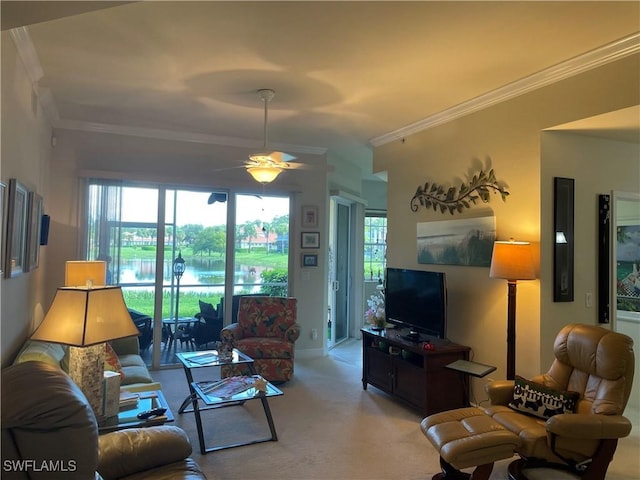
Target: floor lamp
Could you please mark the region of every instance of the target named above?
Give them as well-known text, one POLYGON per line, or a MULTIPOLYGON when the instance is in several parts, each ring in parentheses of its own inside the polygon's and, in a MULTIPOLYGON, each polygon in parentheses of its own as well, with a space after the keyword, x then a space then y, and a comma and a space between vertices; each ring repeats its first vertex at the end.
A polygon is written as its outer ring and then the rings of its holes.
POLYGON ((535 271, 533 263, 531 244, 527 242, 517 242, 511 241, 498 241, 494 243, 490 272, 490 277, 508 280, 508 312, 507 335, 507 380, 515 380, 516 324, 516 297, 517 281, 535 279, 535 271))

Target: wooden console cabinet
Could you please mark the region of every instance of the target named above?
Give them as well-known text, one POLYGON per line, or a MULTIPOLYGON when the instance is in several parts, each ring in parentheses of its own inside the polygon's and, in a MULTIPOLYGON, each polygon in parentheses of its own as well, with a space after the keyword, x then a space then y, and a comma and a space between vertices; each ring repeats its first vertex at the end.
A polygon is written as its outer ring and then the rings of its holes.
POLYGON ((442 411, 464 407, 468 396, 467 383, 460 373, 444 367, 457 360, 468 360, 470 348, 444 340, 431 338, 424 335, 419 342, 403 339, 401 330, 387 329, 379 332, 366 327, 361 329, 363 344, 363 389, 367 389, 368 384, 375 386, 421 412, 425 416, 442 411), (433 345, 433 350, 424 350, 424 345, 427 340, 433 345))

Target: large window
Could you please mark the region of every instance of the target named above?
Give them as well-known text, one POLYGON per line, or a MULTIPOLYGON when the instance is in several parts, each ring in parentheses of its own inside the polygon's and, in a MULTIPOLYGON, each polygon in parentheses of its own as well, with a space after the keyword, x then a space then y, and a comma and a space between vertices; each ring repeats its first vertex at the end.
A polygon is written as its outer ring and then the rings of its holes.
MULTIPOLYGON (((86 259, 105 259, 109 261, 108 282, 121 285, 128 307, 154 319, 154 328, 162 329, 162 343, 155 348, 179 350, 186 343, 168 342, 167 333, 176 332, 179 325, 186 325, 200 310, 201 300, 214 306, 222 305, 227 287, 234 294, 257 293, 269 295, 288 295, 289 213, 290 198, 236 194, 231 199, 235 201, 235 218, 229 216, 229 192, 198 191, 161 187, 142 187, 119 182, 91 180, 88 187, 86 242, 86 259), (173 263, 179 254, 185 261, 186 269, 179 281, 173 275, 173 263), (233 245, 230 260, 228 244, 233 245)), ((162 363, 172 363, 176 359, 171 355, 162 355, 162 363)))
POLYGON ((364 266, 365 270, 364 275, 365 281, 376 281, 382 283, 386 266, 386 248, 387 226, 387 220, 385 214, 368 213, 365 215, 364 236, 364 266))

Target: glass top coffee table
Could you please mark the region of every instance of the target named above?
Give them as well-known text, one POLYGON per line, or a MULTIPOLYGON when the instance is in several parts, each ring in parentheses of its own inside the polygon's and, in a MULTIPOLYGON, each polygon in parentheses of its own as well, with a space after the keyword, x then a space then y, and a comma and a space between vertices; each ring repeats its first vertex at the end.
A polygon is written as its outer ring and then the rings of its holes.
POLYGON ((204 454, 215 451, 259 443, 278 440, 275 426, 268 402, 268 398, 283 395, 282 391, 258 375, 229 377, 217 381, 193 382, 192 387, 195 391, 198 399, 211 408, 218 408, 242 405, 246 402, 253 400, 260 400, 266 417, 271 436, 237 443, 225 444, 217 446, 207 447, 205 442, 200 410, 197 399, 194 403, 194 409, 201 453, 204 454), (256 380, 262 383, 261 387, 256 386, 256 380))
POLYGON ((251 374, 255 374, 253 363, 253 359, 236 349, 233 349, 230 358, 224 358, 219 354, 217 350, 212 350, 176 353, 176 356, 183 366, 190 394, 185 398, 178 411, 179 414, 184 413, 189 405, 196 397, 196 392, 192 385, 194 381, 192 370, 200 368, 220 367, 227 365, 247 364, 251 374))
POLYGON ((179 410, 181 414, 185 412, 190 402, 195 418, 201 453, 205 454, 214 451, 246 445, 270 441, 277 441, 277 435, 267 398, 283 395, 283 392, 256 374, 252 358, 234 348, 230 359, 223 359, 216 350, 177 353, 177 357, 183 366, 189 387, 190 394, 184 400, 179 410), (207 410, 242 405, 249 400, 260 400, 266 417, 270 432, 270 437, 238 443, 228 444, 211 447, 206 447, 201 415, 202 410, 207 410), (200 368, 215 367, 220 367, 235 364, 246 364, 252 376, 238 377, 229 377, 218 380, 194 382, 192 370, 200 368), (258 386, 254 383, 258 380, 258 386))

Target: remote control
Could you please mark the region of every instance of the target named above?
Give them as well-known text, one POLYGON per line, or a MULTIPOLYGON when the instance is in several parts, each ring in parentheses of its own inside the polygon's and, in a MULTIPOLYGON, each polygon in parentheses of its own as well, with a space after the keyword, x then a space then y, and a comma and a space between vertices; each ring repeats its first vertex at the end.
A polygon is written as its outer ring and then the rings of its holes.
POLYGON ((145 420, 153 418, 159 416, 163 415, 166 411, 166 408, 159 407, 157 408, 151 409, 140 413, 136 416, 140 419, 145 420))

